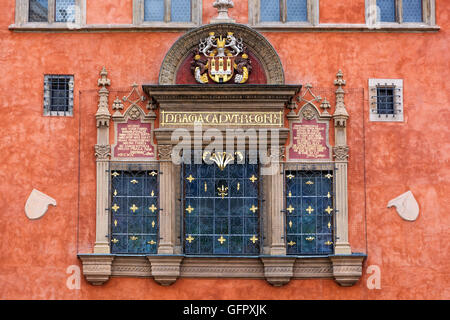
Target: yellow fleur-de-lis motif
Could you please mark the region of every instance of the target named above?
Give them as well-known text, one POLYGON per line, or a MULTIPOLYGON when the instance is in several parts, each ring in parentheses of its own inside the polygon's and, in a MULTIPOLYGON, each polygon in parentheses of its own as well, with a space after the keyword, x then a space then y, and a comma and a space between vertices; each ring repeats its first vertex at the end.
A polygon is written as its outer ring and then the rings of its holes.
POLYGON ((157 174, 157 172, 156 171, 152 171, 148 174, 151 176, 156 176, 157 174))
POLYGON ((194 211, 194 208, 189 205, 187 209, 186 207, 186 210, 189 214, 193 212, 191 211, 194 211))
POLYGON ((119 240, 114 238, 110 241, 113 243, 114 243, 114 244, 119 242, 119 240))
POLYGON ((289 246, 293 246, 297 243, 295 242, 293 242, 292 239, 288 244, 289 246))
POLYGON ((222 246, 223 244, 226 240, 225 237, 224 239, 222 235, 218 240, 222 246))
POLYGON ((113 172, 111 175, 115 177, 119 176, 120 174, 117 172, 113 172))
POLYGON ((130 181, 132 184, 136 184, 139 182, 135 179, 134 179, 130 181))
POLYGON ((138 239, 139 238, 135 236, 131 236, 130 239, 130 240, 134 241, 138 239))
POLYGON ((190 235, 186 238, 186 242, 187 241, 190 243, 194 240, 196 239, 190 235))

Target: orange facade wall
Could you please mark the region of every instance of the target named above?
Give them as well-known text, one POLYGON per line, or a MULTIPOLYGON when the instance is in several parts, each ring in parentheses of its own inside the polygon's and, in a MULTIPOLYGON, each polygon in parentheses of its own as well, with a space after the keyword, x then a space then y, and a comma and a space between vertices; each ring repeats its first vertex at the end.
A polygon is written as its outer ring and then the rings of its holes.
MULTIPOLYGON (((332 280, 293 280, 285 287, 275 288, 262 280, 180 279, 170 287, 161 287, 150 279, 113 278, 101 287, 92 286, 82 279, 81 290, 68 290, 66 269, 71 265, 81 266, 76 253, 92 252, 95 236, 95 161, 93 149, 96 139, 95 121, 97 80, 102 66, 106 67, 112 82, 111 90, 128 87, 133 83, 157 83, 160 65, 167 51, 182 33, 172 32, 76 32, 66 33, 34 32, 22 33, 9 31, 8 26, 14 22, 14 1, 3 1, 0 16, 0 63, 2 74, 0 78, 1 113, 0 164, 0 266, 0 299, 449 299, 450 235, 450 196, 449 82, 444 78, 449 69, 449 23, 450 2, 436 0, 436 19, 441 31, 430 33, 300 32, 263 32, 282 60, 287 84, 311 83, 320 88, 332 88, 337 70, 342 69, 350 93, 346 105, 350 115, 349 126, 349 198, 350 242, 354 251, 368 254, 361 279, 354 287, 343 288, 332 280), (374 123, 368 121, 368 78, 400 78, 404 80, 404 105, 405 121, 401 123, 374 123), (74 117, 43 117, 43 78, 44 74, 75 74, 74 117), (26 200, 33 187, 57 199, 57 207, 51 207, 43 218, 33 221, 27 219, 23 210, 26 200), (399 217, 393 208, 387 209, 387 201, 409 190, 413 191, 420 207, 420 216, 416 222, 406 222, 399 217), (372 264, 381 268, 381 290, 368 290, 366 283, 368 276, 366 270, 372 264)), ((87 1, 87 22, 93 24, 132 23, 132 0, 115 1, 87 1)), ((364 0, 340 1, 321 1, 321 23, 364 23, 364 0), (344 10, 342 2, 350 2, 352 10, 344 10)), ((239 23, 248 23, 247 1, 235 1, 235 8, 229 12, 239 23)), ((216 12, 211 6, 212 0, 204 0, 203 23, 207 23, 216 12)))

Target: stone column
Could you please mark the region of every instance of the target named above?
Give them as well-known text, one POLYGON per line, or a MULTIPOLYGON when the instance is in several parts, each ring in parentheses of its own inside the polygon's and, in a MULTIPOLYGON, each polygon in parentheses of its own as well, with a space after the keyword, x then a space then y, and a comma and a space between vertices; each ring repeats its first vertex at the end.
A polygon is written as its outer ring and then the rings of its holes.
POLYGON ((171 160, 172 146, 170 145, 158 145, 158 154, 160 162, 160 189, 159 193, 160 199, 160 209, 161 207, 159 222, 159 227, 160 239, 158 249, 158 254, 174 254, 174 241, 173 226, 175 219, 175 211, 174 171, 174 166, 171 160))
POLYGON ((270 159, 273 170, 272 174, 267 177, 269 184, 268 188, 270 192, 267 198, 267 207, 271 211, 269 212, 271 219, 271 232, 270 255, 286 255, 286 248, 284 236, 284 224, 283 199, 283 176, 280 160, 284 155, 284 147, 279 147, 276 149, 270 149, 270 159))
POLYGON ((336 168, 335 174, 336 196, 336 208, 335 219, 336 233, 335 254, 351 254, 351 248, 348 239, 348 201, 347 178, 348 155, 349 149, 347 145, 346 128, 346 123, 349 117, 348 113, 347 113, 344 101, 345 92, 342 87, 345 86, 346 82, 343 78, 343 74, 341 70, 337 74, 337 80, 333 83, 337 86, 336 95, 336 108, 333 117, 335 128, 335 145, 333 148, 333 152, 336 168))
POLYGON ((100 86, 99 95, 99 103, 96 115, 97 133, 97 144, 95 145, 96 167, 96 179, 97 183, 96 200, 96 240, 94 248, 94 253, 110 253, 110 245, 108 239, 108 227, 109 215, 107 210, 109 206, 108 203, 108 180, 109 176, 107 171, 111 150, 109 142, 109 125, 111 116, 108 109, 108 104, 109 92, 106 87, 110 85, 110 81, 107 77, 107 72, 104 66, 100 74, 101 77, 98 81, 98 86, 100 86))

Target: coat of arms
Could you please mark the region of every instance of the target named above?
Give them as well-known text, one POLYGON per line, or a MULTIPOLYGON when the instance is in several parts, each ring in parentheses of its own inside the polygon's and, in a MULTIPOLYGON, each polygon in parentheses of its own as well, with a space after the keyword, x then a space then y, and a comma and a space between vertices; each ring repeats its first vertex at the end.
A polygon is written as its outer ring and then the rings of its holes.
POLYGON ((248 79, 251 69, 251 62, 241 39, 237 39, 232 32, 228 32, 226 37, 216 37, 214 32, 211 32, 207 38, 201 41, 194 53, 194 60, 192 63, 191 69, 197 82, 204 84, 208 83, 210 79, 217 83, 225 83, 229 81, 234 77, 234 83, 245 83, 248 79))

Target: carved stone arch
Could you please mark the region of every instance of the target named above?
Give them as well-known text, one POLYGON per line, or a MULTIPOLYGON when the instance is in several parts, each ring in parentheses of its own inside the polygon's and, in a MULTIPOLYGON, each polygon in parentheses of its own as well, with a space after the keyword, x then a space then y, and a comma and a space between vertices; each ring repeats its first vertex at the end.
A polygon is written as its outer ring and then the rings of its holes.
POLYGON ((160 69, 159 80, 159 85, 171 85, 176 84, 176 78, 177 72, 181 64, 192 51, 193 49, 197 47, 201 40, 207 37, 210 32, 214 32, 217 34, 225 34, 228 32, 232 32, 240 38, 242 38, 245 45, 256 57, 261 63, 265 73, 268 84, 284 84, 284 73, 281 61, 276 51, 266 38, 251 28, 244 25, 231 23, 219 23, 206 25, 195 29, 185 34, 176 41, 169 50, 164 59, 160 69))

